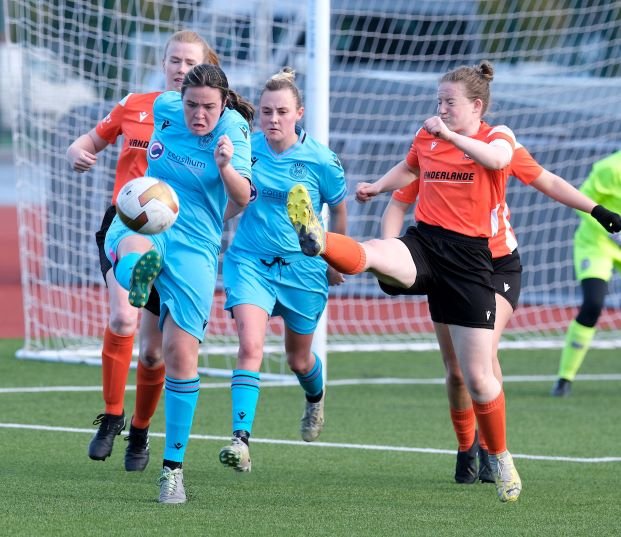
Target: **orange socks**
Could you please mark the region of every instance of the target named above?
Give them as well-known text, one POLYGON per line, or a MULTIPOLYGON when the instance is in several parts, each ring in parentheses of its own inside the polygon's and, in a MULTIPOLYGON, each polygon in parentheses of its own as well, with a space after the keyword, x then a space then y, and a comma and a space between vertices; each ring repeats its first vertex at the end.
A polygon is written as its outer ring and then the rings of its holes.
POLYGON ((127 336, 123 336, 113 333, 107 326, 104 335, 102 357, 103 396, 105 403, 105 414, 119 415, 123 414, 125 390, 128 372, 132 358, 134 335, 127 336))
POLYGON ((501 391, 497 398, 487 403, 478 403, 473 400, 473 406, 479 426, 480 433, 487 443, 489 453, 493 455, 501 453, 507 449, 506 442, 506 420, 504 391, 501 391))
POLYGON ((459 445, 459 451, 465 451, 469 450, 473 443, 475 438, 475 430, 476 422, 473 406, 466 409, 458 409, 450 408, 450 415, 459 445))
POLYGON ((135 408, 131 423, 134 427, 142 429, 147 428, 150 424, 151 419, 155 412, 159 401, 164 383, 165 371, 165 367, 163 364, 159 367, 152 369, 147 368, 139 360, 137 370, 137 384, 135 408))
POLYGON ((366 260, 366 254, 361 244, 352 238, 347 236, 330 232, 325 233, 326 247, 325 251, 321 256, 334 268, 341 273, 352 275, 361 273, 365 270, 366 260))

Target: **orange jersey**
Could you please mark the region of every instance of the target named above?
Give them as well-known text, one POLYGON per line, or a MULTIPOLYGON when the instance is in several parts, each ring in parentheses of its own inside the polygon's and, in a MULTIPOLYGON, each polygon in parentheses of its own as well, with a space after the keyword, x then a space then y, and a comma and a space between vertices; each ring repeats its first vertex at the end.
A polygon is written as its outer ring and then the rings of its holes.
MULTIPOLYGON (((421 129, 416 135, 406 159, 407 164, 411 167, 420 170, 419 201, 414 212, 417 221, 444 228, 468 236, 489 238, 497 232, 497 212, 504 195, 504 187, 508 174, 508 166, 500 170, 487 169, 470 158, 466 153, 447 141, 441 140, 421 129)), ((511 130, 504 126, 491 126, 482 121, 479 130, 472 138, 488 143, 498 140, 506 140, 513 149, 515 143, 515 138, 511 130)))
POLYGON ((154 92, 142 94, 130 93, 117 104, 110 113, 97 124, 96 133, 110 144, 115 143, 118 136, 123 136, 123 143, 117 163, 115 181, 112 199, 114 205, 119 190, 130 180, 144 175, 147 168, 147 148, 150 141, 154 126, 152 109, 154 100, 162 92, 154 92))
MULTIPOLYGON (((494 258, 505 256, 512 252, 517 246, 517 241, 512 227, 510 223, 510 211, 506 203, 506 183, 503 183, 502 196, 497 213, 498 217, 498 232, 489 240, 489 247, 494 258)), ((527 185, 539 177, 543 169, 523 145, 516 141, 515 149, 509 169, 509 175, 514 176, 527 185)), ((419 180, 417 179, 407 186, 393 192, 392 197, 398 201, 409 204, 415 203, 419 193, 419 180)))
MULTIPOLYGON (((510 223, 510 211, 506 201, 506 184, 503 190, 498 213, 498 233, 491 238, 489 242, 489 247, 492 253, 493 258, 501 257, 509 254, 517 248, 518 243, 513 229, 510 223)), ((509 174, 515 177, 523 183, 527 185, 539 177, 542 173, 543 169, 527 150, 526 148, 517 142, 513 157, 510 165, 509 174)))

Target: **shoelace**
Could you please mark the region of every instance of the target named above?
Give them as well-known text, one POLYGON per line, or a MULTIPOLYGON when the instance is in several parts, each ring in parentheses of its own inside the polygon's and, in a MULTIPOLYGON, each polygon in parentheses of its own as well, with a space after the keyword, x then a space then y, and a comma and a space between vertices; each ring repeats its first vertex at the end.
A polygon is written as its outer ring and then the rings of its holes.
POLYGON ((177 488, 177 477, 181 470, 179 469, 175 469, 164 473, 159 477, 158 483, 160 486, 165 483, 166 490, 167 494, 171 495, 175 493, 177 488))
POLYGON ((498 467, 498 472, 503 482, 508 482, 513 480, 513 476, 512 471, 513 466, 509 462, 504 459, 497 459, 498 467))
POLYGON ((105 417, 105 414, 99 414, 95 419, 93 422, 93 425, 98 425, 102 423, 105 417))
POLYGON ((93 425, 100 425, 98 433, 102 434, 113 428, 113 420, 109 419, 105 414, 98 414, 93 423, 93 425))
POLYGON ((240 438, 234 437, 232 441, 232 447, 234 447, 236 452, 237 457, 241 460, 243 458, 245 450, 244 448, 246 445, 240 438))
POLYGON ((307 407, 307 411, 304 417, 304 421, 314 425, 318 421, 321 407, 320 402, 317 403, 310 403, 307 407))

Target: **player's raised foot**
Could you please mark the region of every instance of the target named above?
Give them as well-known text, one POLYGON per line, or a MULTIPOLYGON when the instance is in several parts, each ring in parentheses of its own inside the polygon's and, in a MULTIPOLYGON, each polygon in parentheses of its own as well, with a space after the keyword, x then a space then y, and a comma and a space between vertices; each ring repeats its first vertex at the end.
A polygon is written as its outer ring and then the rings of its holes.
POLYGON ((183 475, 183 469, 181 468, 171 469, 167 467, 164 467, 157 482, 160 486, 159 503, 166 504, 178 504, 187 502, 184 486, 183 475))
POLYGON ((460 484, 474 484, 478 477, 477 462, 477 457, 479 449, 478 435, 476 432, 472 446, 467 451, 458 451, 457 454, 454 480, 460 484))
POLYGON ((552 388, 550 395, 554 397, 568 397, 571 393, 571 386, 572 382, 569 380, 563 378, 559 378, 555 383, 552 388))
POLYGON ((492 470, 489 458, 489 454, 487 450, 479 447, 478 457, 479 461, 478 478, 480 482, 485 483, 495 483, 495 479, 492 470))
POLYGON ((126 471, 143 471, 146 467, 149 461, 149 447, 148 428, 140 429, 130 425, 129 435, 126 438, 127 443, 124 462, 126 471))
POLYGON ((287 209, 289 218, 298 236, 300 247, 303 253, 308 256, 317 256, 321 254, 325 251, 325 232, 313 208, 309 193, 305 187, 300 184, 296 184, 289 190, 287 201, 287 209))
POLYGON ((222 464, 233 468, 239 472, 251 472, 251 461, 249 451, 249 447, 241 438, 234 436, 232 439, 231 444, 225 446, 220 450, 219 459, 222 464))
POLYGON ((162 265, 162 260, 160 255, 156 250, 152 249, 144 253, 139 259, 132 271, 130 282, 129 297, 130 304, 136 307, 144 307, 147 303, 153 282, 160 272, 162 265))
POLYGON ((98 429, 90 441, 88 449, 88 456, 93 460, 104 460, 111 455, 112 450, 115 437, 121 433, 125 428, 126 423, 124 414, 120 415, 104 414, 99 414, 93 422, 93 425, 99 425, 98 429))
POLYGON ((522 486, 520 477, 514 465, 511 454, 507 450, 497 455, 490 454, 489 458, 492 471, 495 480, 497 492, 501 502, 512 502, 517 500, 521 492, 522 486))
POLYGON ((319 402, 313 402, 305 401, 305 407, 303 415, 301 419, 300 431, 302 439, 307 442, 312 442, 318 438, 322 431, 324 426, 324 413, 325 389, 319 402))

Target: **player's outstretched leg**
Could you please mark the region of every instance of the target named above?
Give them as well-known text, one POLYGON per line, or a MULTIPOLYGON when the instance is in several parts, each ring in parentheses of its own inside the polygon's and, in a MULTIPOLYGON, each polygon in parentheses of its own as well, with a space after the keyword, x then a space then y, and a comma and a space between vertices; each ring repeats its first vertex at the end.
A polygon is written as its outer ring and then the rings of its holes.
POLYGON ((183 479, 183 472, 182 468, 171 469, 167 467, 164 467, 158 480, 160 488, 159 503, 168 504, 177 504, 186 502, 186 497, 183 479))
POLYGON ((223 465, 231 467, 240 472, 251 472, 251 462, 248 444, 238 436, 233 436, 231 443, 220 450, 219 459, 223 465))
POLYGON ((495 478, 496 487, 499 498, 502 502, 512 502, 517 500, 521 492, 522 486, 520 477, 514 465, 512 457, 508 450, 496 455, 490 454, 489 458, 491 467, 495 478))
POLYGON ((306 188, 300 184, 295 184, 289 192, 287 202, 287 209, 289 218, 297 233, 301 249, 304 254, 308 256, 317 256, 321 254, 325 251, 325 233, 322 226, 313 209, 312 202, 309 194, 306 188))
POLYGON ((144 307, 147 303, 153 282, 160 272, 162 265, 162 260, 160 254, 153 249, 146 252, 139 258, 132 271, 129 292, 129 301, 131 305, 139 308, 144 307))
POLYGON ((117 416, 110 414, 99 414, 93 422, 93 425, 100 425, 89 445, 88 452, 89 457, 93 460, 104 460, 111 454, 114 440, 116 436, 121 434, 126 425, 124 412, 121 416, 117 416))

